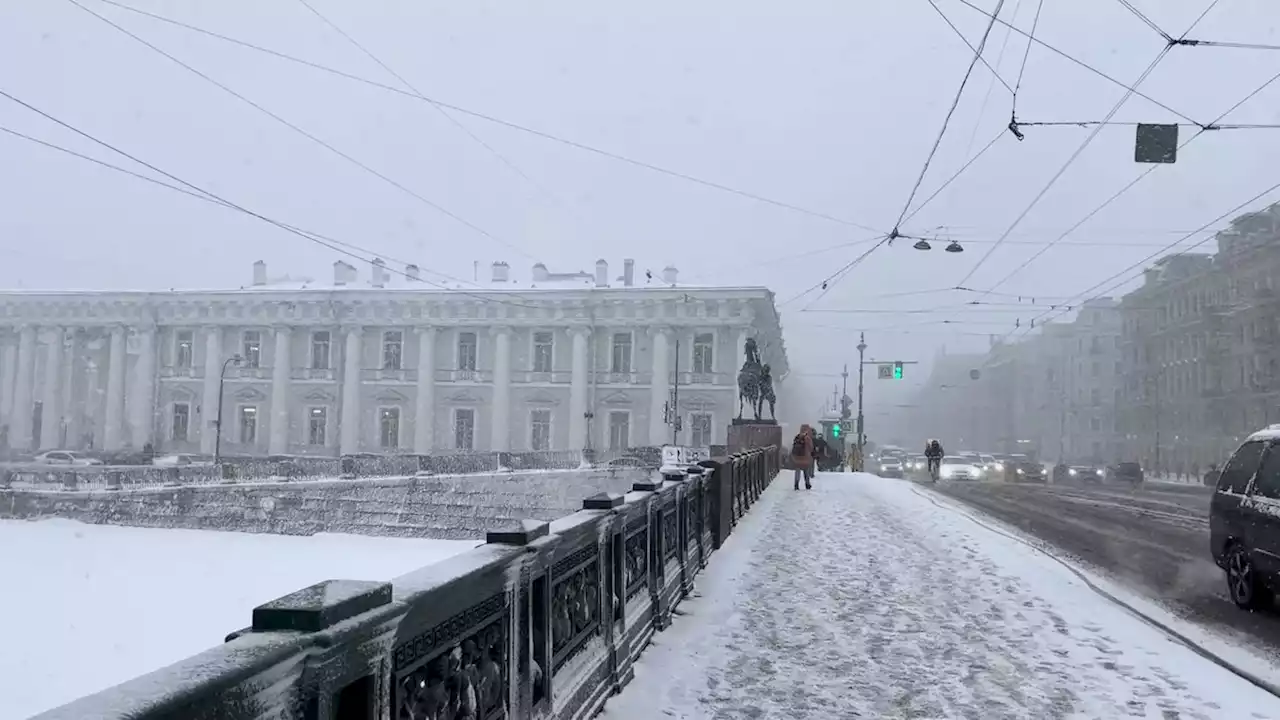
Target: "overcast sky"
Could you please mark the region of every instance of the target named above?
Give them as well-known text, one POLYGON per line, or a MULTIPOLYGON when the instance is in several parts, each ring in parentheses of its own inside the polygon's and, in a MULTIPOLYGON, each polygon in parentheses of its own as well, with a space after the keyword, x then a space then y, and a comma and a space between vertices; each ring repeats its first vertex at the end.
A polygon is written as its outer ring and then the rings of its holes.
MULTIPOLYGON (((79 2, 392 181, 357 166, 65 0, 0 0, 0 89, 183 179, 265 216, 467 280, 474 264, 506 260, 522 278, 535 260, 562 271, 634 256, 642 269, 677 265, 686 281, 767 286, 779 295, 792 366, 815 405, 866 328, 873 358, 927 360, 939 349, 977 351, 1045 307, 960 306, 978 296, 942 290, 960 284, 1093 131, 1087 127, 1026 127, 1022 143, 1006 132, 977 162, 900 229, 908 234, 942 233, 963 243, 963 254, 916 251, 904 240, 880 248, 826 291, 793 299, 871 247, 868 239, 893 229, 973 55, 927 0, 837 1, 651 0, 645 3, 376 0, 313 0, 314 7, 427 97, 807 211, 789 209, 625 163, 455 111, 300 65, 92 0, 79 2)), ((338 254, 251 217, 133 179, 0 132, 0 287, 112 289, 221 288, 246 284, 253 260, 265 259, 271 275, 326 277, 338 254)), ((985 302, 1016 303, 1018 294, 1052 300, 1076 295, 1280 181, 1280 129, 1224 130, 1205 134, 1027 267, 1007 275, 1149 167, 1133 163, 1134 127, 1106 127, 964 286, 997 292, 985 302)), ((128 5, 394 87, 402 84, 297 0, 125 0, 128 5)), ((1280 51, 1177 46, 1141 85, 1141 92, 1196 122, 1208 123, 1280 71, 1280 51)), ((1166 41, 1116 0, 1045 2, 1035 36, 1126 84, 1137 80, 1166 41)), ((1021 122, 1101 120, 1127 91, 1043 47, 1032 45, 1017 102, 1021 122)), ((1011 95, 981 64, 975 69, 915 201, 918 206, 1009 123, 1011 95)), ((1214 5, 1189 38, 1277 45, 1274 0, 1228 0, 1214 5)), ((0 97, 0 125, 115 163, 130 163, 0 97)), ((1130 0, 1166 33, 1180 36, 1213 0, 1130 0)), ((983 56, 1014 86, 1028 41, 997 24, 983 56)), ((1240 124, 1280 124, 1279 81, 1221 121, 1240 124)), ((1113 117, 1116 122, 1187 122, 1169 110, 1135 95, 1113 117)), ((936 4, 976 46, 990 20, 957 0, 936 4)), ((923 364, 894 388, 872 382, 869 397, 883 413, 923 379, 923 364)), ((1039 0, 1006 0, 1001 18, 1029 31, 1039 0)), ((971 0, 990 12, 998 0, 971 0)))

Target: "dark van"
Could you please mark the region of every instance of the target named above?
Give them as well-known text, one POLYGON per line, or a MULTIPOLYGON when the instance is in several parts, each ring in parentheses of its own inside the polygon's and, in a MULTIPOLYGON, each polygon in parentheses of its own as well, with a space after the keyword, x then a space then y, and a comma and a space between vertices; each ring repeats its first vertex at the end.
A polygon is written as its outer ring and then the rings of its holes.
POLYGON ((1210 507, 1210 549, 1215 561, 1226 573, 1229 595, 1240 608, 1257 609, 1269 606, 1280 586, 1280 426, 1273 426, 1249 437, 1230 457, 1217 480, 1210 507))

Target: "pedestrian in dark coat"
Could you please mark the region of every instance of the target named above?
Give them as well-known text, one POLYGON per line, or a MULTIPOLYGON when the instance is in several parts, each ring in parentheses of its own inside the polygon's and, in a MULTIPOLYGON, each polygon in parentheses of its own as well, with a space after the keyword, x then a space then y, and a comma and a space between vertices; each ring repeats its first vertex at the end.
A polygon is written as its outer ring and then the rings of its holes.
POLYGON ((792 447, 791 461, 795 469, 794 480, 795 489, 798 490, 801 479, 804 479, 806 489, 811 489, 811 473, 814 460, 814 445, 812 427, 807 424, 803 424, 799 432, 793 440, 792 447))

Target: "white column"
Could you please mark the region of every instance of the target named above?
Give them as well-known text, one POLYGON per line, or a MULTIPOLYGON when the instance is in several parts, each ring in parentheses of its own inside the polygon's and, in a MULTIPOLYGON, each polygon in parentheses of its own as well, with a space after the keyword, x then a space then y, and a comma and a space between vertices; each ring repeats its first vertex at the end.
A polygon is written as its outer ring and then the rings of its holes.
POLYGON ((20 329, 13 397, 14 401, 10 423, 10 447, 17 449, 29 449, 32 443, 32 415, 34 407, 35 355, 37 337, 35 326, 24 326, 20 329))
POLYGON ((66 445, 74 449, 82 448, 81 440, 84 433, 85 392, 87 373, 84 360, 84 333, 82 328, 72 328, 69 334, 69 341, 64 363, 62 403, 63 414, 66 419, 66 445))
POLYGON ((272 379, 270 435, 268 452, 273 455, 287 453, 290 422, 290 410, 289 393, 292 364, 290 351, 291 331, 290 327, 277 327, 275 331, 275 338, 272 379))
POLYGON ((121 449, 124 444, 124 413, 127 357, 125 327, 112 327, 110 338, 106 400, 106 417, 103 448, 108 451, 121 449))
POLYGON ((46 348, 44 380, 42 391, 42 417, 40 441, 40 450, 58 449, 61 445, 61 422, 62 418, 61 387, 64 335, 64 330, 60 327, 50 328, 49 341, 46 348))
POLYGON ((207 454, 213 454, 217 445, 218 423, 221 419, 217 417, 220 397, 221 373, 224 360, 222 350, 222 331, 220 327, 207 327, 205 331, 205 354, 203 366, 203 385, 200 434, 201 452, 207 454))
POLYGON ((417 392, 415 403, 414 430, 414 452, 420 454, 429 454, 435 447, 435 381, 434 374, 436 365, 435 356, 437 331, 435 327, 423 327, 418 329, 418 347, 417 392))
POLYGON ((344 455, 358 452, 359 445, 361 417, 360 408, 360 377, 362 366, 362 326, 345 328, 346 335, 345 346, 342 397, 340 443, 340 453, 344 455))
POLYGON ((572 450, 581 450, 585 448, 586 420, 584 416, 587 409, 588 389, 588 341, 589 329, 580 327, 571 328, 572 344, 572 360, 569 411, 569 429, 568 448, 572 450))
POLYGON ((664 421, 664 409, 670 394, 670 380, 671 376, 670 363, 669 330, 664 327, 654 327, 650 329, 652 338, 653 361, 651 391, 650 416, 648 445, 659 446, 666 442, 670 434, 669 427, 664 421))
POLYGON ((492 329, 494 341, 494 373, 491 416, 492 420, 491 449, 497 451, 509 451, 511 447, 510 437, 511 423, 510 393, 511 385, 511 328, 499 326, 492 329))
POLYGON ((0 426, 9 425, 13 413, 13 399, 15 387, 17 356, 17 346, 7 338, 0 352, 0 426))
POLYGON ((155 423, 155 390, 157 369, 156 362, 156 328, 152 326, 139 329, 139 358, 135 367, 134 382, 130 389, 128 406, 132 429, 132 444, 135 449, 142 449, 148 443, 152 441, 155 423))

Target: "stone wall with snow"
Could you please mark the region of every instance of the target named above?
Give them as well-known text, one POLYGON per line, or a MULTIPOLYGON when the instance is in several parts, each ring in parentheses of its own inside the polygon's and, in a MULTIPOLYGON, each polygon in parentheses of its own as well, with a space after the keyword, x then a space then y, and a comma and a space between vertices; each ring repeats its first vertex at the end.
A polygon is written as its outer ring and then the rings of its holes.
POLYGON ((171 488, 60 491, 31 489, 0 490, 0 518, 35 519, 58 517, 92 523, 151 527, 306 535, 323 532, 450 539, 484 539, 486 532, 509 526, 521 519, 553 520, 580 510, 583 499, 601 492, 624 492, 649 475, 646 471, 629 468, 617 470, 546 471, 356 480, 201 485, 171 488))

